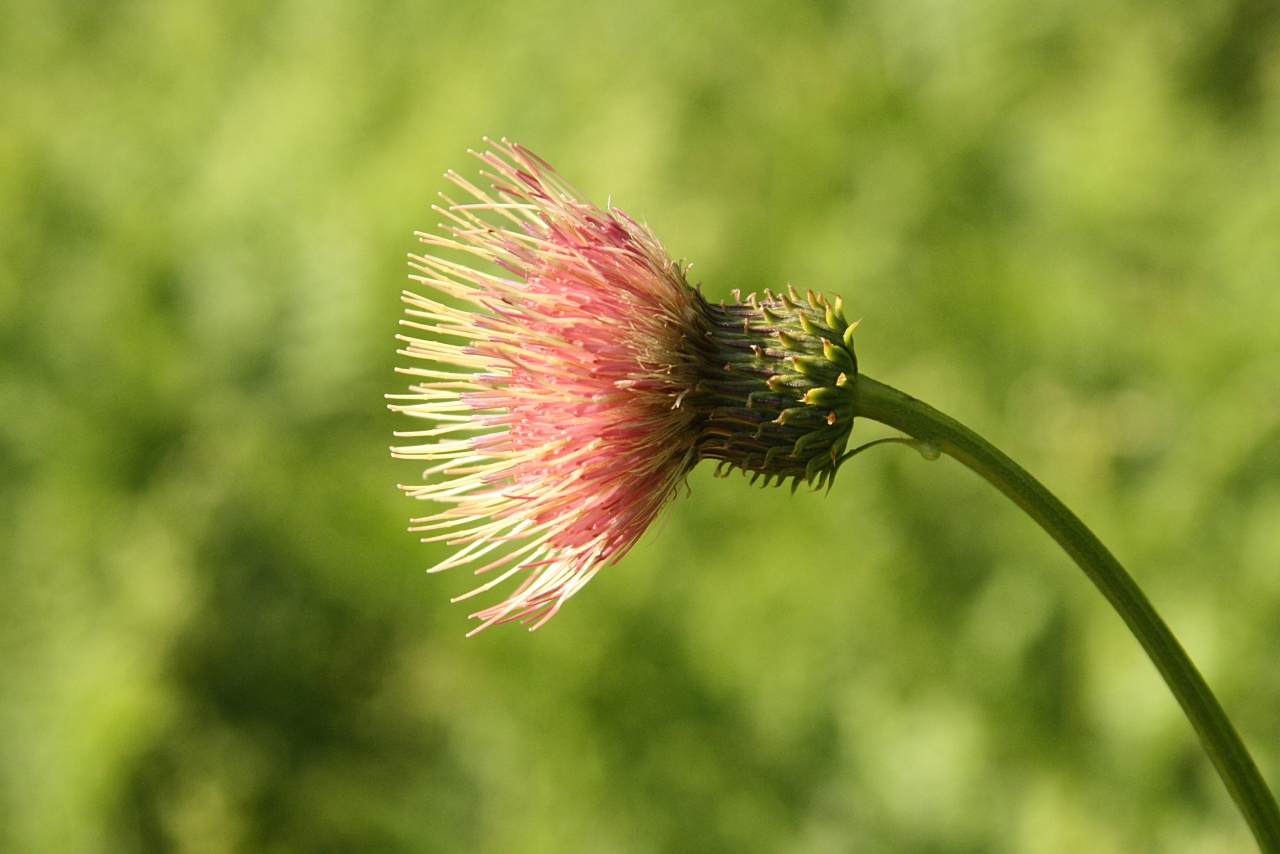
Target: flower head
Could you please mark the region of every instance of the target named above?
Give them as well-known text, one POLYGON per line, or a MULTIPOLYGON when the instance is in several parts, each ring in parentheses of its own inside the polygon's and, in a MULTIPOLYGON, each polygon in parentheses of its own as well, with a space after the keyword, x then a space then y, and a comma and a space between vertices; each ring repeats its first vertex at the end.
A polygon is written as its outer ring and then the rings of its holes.
POLYGON ((405 292, 409 329, 400 353, 433 364, 398 369, 418 380, 391 408, 431 422, 425 430, 396 433, 426 442, 392 449, 395 456, 428 461, 423 484, 402 487, 410 496, 449 505, 413 523, 427 541, 445 541, 460 548, 430 571, 478 563, 475 573, 494 576, 463 599, 523 572, 524 578, 506 600, 472 614, 485 626, 517 619, 539 627, 602 567, 619 559, 638 539, 699 460, 707 457, 765 476, 822 483, 835 469, 853 418, 852 391, 844 388, 856 368, 840 305, 792 294, 712 306, 693 288, 651 233, 620 210, 592 206, 528 149, 504 142, 479 155, 492 191, 479 189, 452 171, 447 176, 473 199, 460 204, 445 197, 443 236, 418 233, 420 241, 447 254, 466 253, 480 260, 485 270, 434 253, 411 257, 413 279, 435 292, 431 297, 405 292))

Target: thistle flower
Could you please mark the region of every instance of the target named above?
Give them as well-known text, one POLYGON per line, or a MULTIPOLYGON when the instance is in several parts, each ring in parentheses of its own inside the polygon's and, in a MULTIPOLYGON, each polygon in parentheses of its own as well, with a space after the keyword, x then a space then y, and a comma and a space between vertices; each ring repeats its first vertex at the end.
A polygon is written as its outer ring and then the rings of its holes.
POLYGON ((435 255, 411 256, 415 280, 437 292, 436 298, 405 292, 409 318, 401 322, 425 337, 400 336, 403 354, 435 365, 397 369, 421 380, 391 408, 434 423, 426 430, 396 434, 430 441, 393 449, 394 456, 428 461, 422 485, 402 487, 410 496, 451 505, 414 523, 417 530, 461 548, 431 571, 487 560, 475 573, 501 572, 467 597, 526 570, 526 577, 503 602, 473 614, 485 626, 512 619, 542 625, 602 567, 625 555, 701 458, 780 483, 829 485, 841 462, 859 451, 844 451, 855 414, 895 427, 910 437, 875 440, 913 445, 929 460, 948 453, 999 488, 1052 535, 1117 609, 1174 692, 1264 852, 1280 854, 1280 808, 1233 726, 1188 656, 1132 578, 1090 530, 1038 481, 979 435, 919 400, 858 373, 850 325, 839 301, 788 292, 710 304, 648 230, 617 209, 593 207, 530 151, 505 142, 478 156, 494 183, 492 196, 451 172, 448 177, 476 200, 460 205, 446 198, 444 237, 418 234, 427 246, 470 254, 503 272, 488 272, 435 255))
POLYGON ((428 461, 423 484, 402 487, 409 496, 451 506, 412 522, 425 541, 443 541, 461 548, 429 572, 481 562, 475 573, 495 576, 460 599, 482 592, 523 571, 526 577, 504 601, 472 614, 482 622, 476 630, 515 619, 540 627, 600 569, 627 553, 701 458, 770 478, 822 485, 835 473, 853 420, 852 330, 837 301, 789 294, 716 305, 706 301, 651 233, 620 210, 594 207, 528 149, 505 142, 477 155, 494 187, 487 193, 451 171, 447 177, 474 199, 463 204, 444 198, 442 236, 418 233, 423 244, 450 253, 469 253, 491 272, 432 253, 411 257, 415 280, 436 292, 432 297, 405 292, 409 329, 401 354, 435 364, 397 369, 419 380, 390 408, 434 423, 427 429, 395 434, 428 441, 392 449, 396 457, 428 461))

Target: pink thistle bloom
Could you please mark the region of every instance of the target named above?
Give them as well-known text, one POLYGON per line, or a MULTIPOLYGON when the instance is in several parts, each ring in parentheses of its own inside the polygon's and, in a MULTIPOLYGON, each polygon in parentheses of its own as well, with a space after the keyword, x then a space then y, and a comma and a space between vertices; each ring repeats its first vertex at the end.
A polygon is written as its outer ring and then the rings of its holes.
POLYGON ((493 576, 461 600, 525 573, 517 588, 500 603, 476 612, 480 627, 517 619, 538 628, 596 573, 628 552, 701 458, 753 473, 753 479, 829 484, 841 459, 854 415, 852 332, 838 300, 788 293, 710 305, 651 233, 619 210, 595 208, 529 150, 505 142, 478 156, 494 188, 486 193, 454 173, 447 176, 474 200, 435 208, 447 218, 443 236, 418 233, 419 240, 437 250, 479 258, 483 270, 436 255, 410 256, 416 280, 436 293, 431 297, 405 292, 409 327, 422 336, 401 335, 401 354, 433 364, 397 369, 418 380, 392 409, 432 422, 427 429, 395 434, 427 441, 392 449, 396 457, 428 461, 423 484, 402 487, 411 497, 447 505, 441 512, 413 520, 413 530, 460 548, 429 571, 479 563, 475 574, 493 576))
POLYGON ((495 187, 487 194, 451 171, 447 177, 475 199, 465 204, 447 201, 445 237, 418 233, 423 244, 471 254, 500 268, 493 274, 432 255, 412 256, 413 279, 466 307, 407 292, 407 326, 425 333, 422 337, 398 336, 405 344, 400 354, 436 363, 435 367, 398 369, 421 380, 392 408, 435 423, 430 429, 395 434, 430 439, 430 443, 392 449, 396 457, 429 461, 424 484, 402 487, 410 496, 451 505, 437 514, 413 520, 415 531, 434 532, 423 539, 462 547, 429 571, 482 562, 475 572, 495 576, 459 600, 484 591, 523 571, 527 576, 505 600, 471 615, 483 622, 473 633, 495 623, 518 620, 540 627, 604 565, 615 562, 633 546, 696 463, 697 413, 680 402, 697 381, 685 339, 696 332, 697 295, 651 233, 615 208, 602 210, 585 201, 544 162, 523 147, 505 142, 478 156, 495 187))

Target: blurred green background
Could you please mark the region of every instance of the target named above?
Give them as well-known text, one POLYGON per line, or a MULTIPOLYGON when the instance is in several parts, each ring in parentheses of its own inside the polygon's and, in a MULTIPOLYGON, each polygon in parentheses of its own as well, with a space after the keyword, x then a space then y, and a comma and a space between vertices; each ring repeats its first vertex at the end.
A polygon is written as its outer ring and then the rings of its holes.
MULTIPOLYGON (((396 491, 416 467, 389 459, 395 335, 413 230, 431 228, 445 168, 475 174, 466 149, 503 134, 533 148, 589 195, 646 220, 712 296, 787 284, 842 293, 860 328, 861 367, 961 418, 1022 462, 1090 522, 1145 587, 1206 673, 1274 786, 1280 776, 1280 9, 1274 2, 844 0, 727 2, 111 2, 3 0, 0 24, 0 850, 22 852, 1242 852, 1256 849, 1174 702, 1114 613, 1048 539, 976 476, 890 445, 850 462, 830 495, 754 490, 701 468, 647 538, 534 636, 507 625, 465 641, 467 573, 422 574, 443 553, 404 531, 417 506, 396 491)), ((887 433, 861 424, 855 440, 887 433)))

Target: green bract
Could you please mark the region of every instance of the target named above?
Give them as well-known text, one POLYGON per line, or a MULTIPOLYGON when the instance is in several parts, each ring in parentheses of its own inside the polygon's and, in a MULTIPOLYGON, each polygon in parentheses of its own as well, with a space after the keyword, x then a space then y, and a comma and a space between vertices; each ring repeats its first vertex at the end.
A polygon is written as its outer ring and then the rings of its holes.
POLYGON ((751 473, 753 483, 763 474, 763 482, 793 480, 793 491, 802 481, 818 488, 830 483, 842 458, 854 419, 857 366, 852 333, 856 325, 846 321, 839 296, 830 302, 809 290, 804 300, 788 285, 788 292, 775 295, 766 289, 763 301, 751 294, 744 301, 735 290, 733 304, 701 302, 699 318, 704 328, 703 340, 689 342, 703 373, 682 404, 701 413, 697 458, 719 460, 718 475, 735 466, 751 473))

